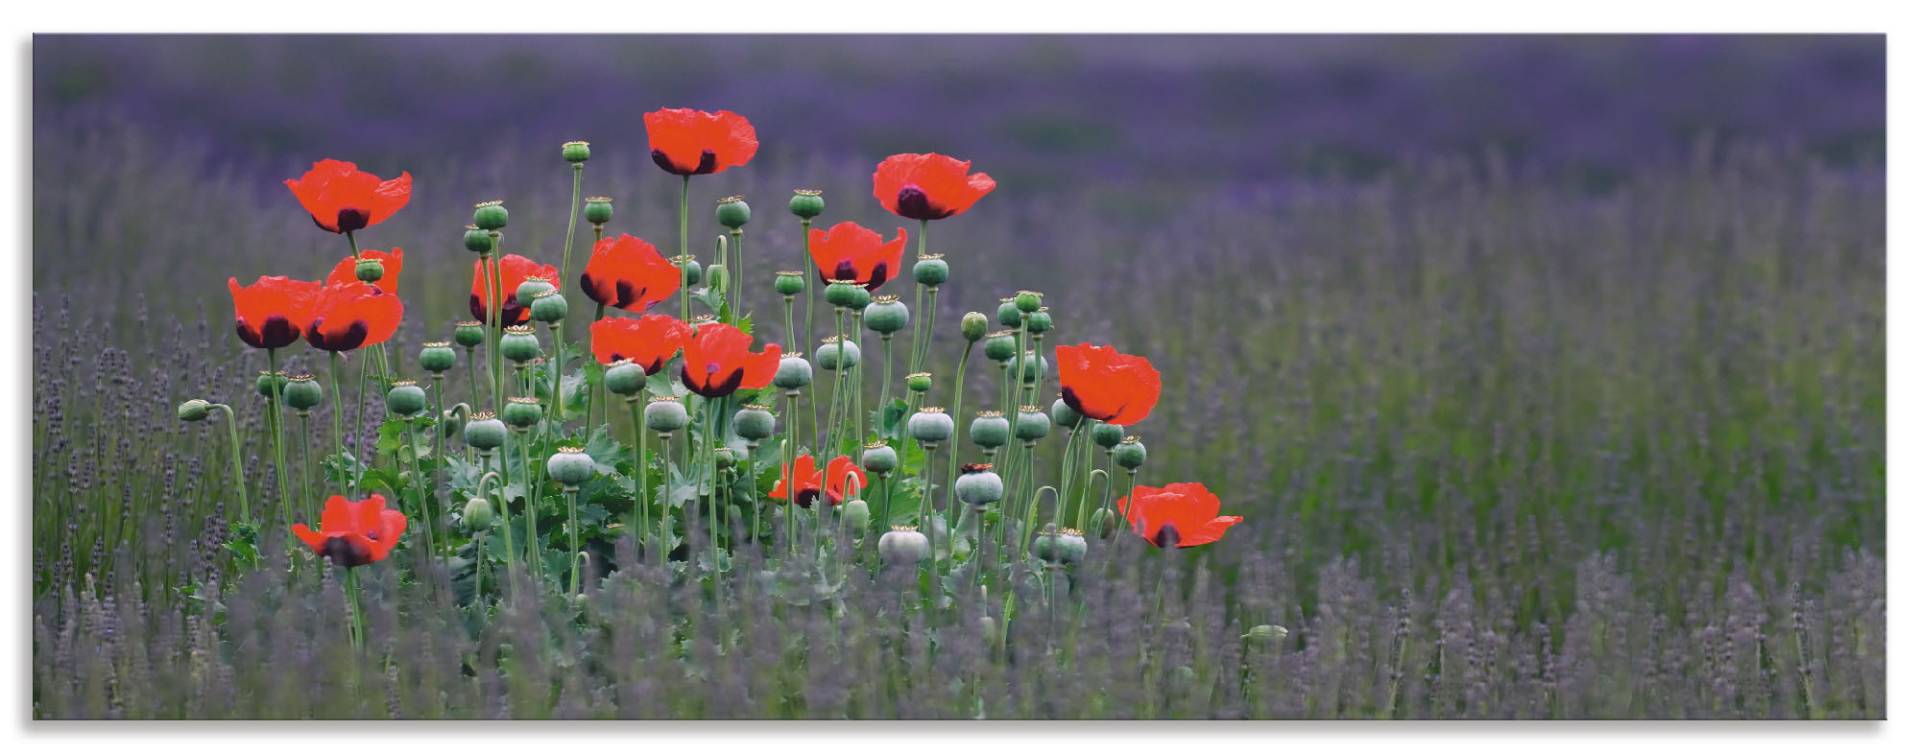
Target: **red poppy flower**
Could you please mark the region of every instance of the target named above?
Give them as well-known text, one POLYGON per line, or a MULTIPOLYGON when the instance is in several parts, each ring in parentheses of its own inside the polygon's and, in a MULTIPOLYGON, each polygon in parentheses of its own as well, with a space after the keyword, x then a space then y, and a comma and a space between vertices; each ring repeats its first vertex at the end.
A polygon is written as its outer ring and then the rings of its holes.
POLYGON ((769 498, 785 502, 788 496, 788 484, 798 482, 793 491, 793 502, 803 508, 810 508, 813 502, 824 493, 831 507, 839 505, 849 492, 850 478, 858 480, 853 484, 864 490, 867 482, 867 476, 854 461, 845 456, 838 456, 828 462, 824 475, 816 469, 815 461, 810 455, 802 454, 797 457, 791 468, 783 468, 781 478, 769 494, 769 498))
POLYGON ((1145 419, 1156 404, 1161 391, 1161 376, 1147 358, 1123 353, 1110 346, 1084 344, 1055 346, 1063 401, 1083 415, 1117 425, 1131 425, 1145 419))
POLYGON ((624 233, 616 237, 604 238, 597 242, 580 277, 580 286, 591 299, 602 305, 633 311, 641 311, 672 296, 681 287, 682 271, 663 257, 651 243, 624 233))
POLYGON ((967 174, 972 163, 936 153, 919 154, 895 154, 880 162, 873 175, 874 195, 883 207, 901 217, 924 221, 941 219, 965 212, 981 198, 995 189, 996 181, 985 173, 967 174))
POLYGON ((291 279, 283 276, 260 276, 252 285, 240 286, 235 278, 229 277, 229 288, 235 310, 235 329, 241 340, 251 347, 274 349, 286 347, 300 339, 302 328, 308 320, 310 308, 322 285, 317 282, 291 279))
POLYGON ((407 519, 400 511, 387 508, 385 498, 376 494, 364 500, 350 501, 342 496, 333 496, 325 503, 319 530, 315 531, 304 523, 293 524, 291 531, 318 556, 330 558, 334 564, 350 568, 384 560, 399 541, 407 526, 407 519))
POLYGON ((1164 548, 1173 545, 1183 548, 1211 543, 1220 539, 1228 528, 1242 521, 1242 516, 1219 516, 1220 500, 1201 483, 1172 483, 1163 488, 1139 485, 1131 496, 1121 498, 1116 505, 1127 517, 1133 530, 1144 539, 1158 547, 1164 548))
POLYGON ((590 327, 590 339, 595 359, 604 365, 610 365, 622 359, 630 360, 641 366, 649 376, 659 372, 693 334, 693 328, 679 319, 663 315, 649 314, 636 318, 607 318, 594 322, 590 327))
POLYGON ((285 183, 321 229, 336 233, 348 233, 380 223, 406 205, 411 195, 411 175, 405 171, 397 178, 385 181, 373 174, 358 170, 355 163, 327 159, 314 163, 312 168, 298 179, 288 179, 285 183))
MULTIPOLYGON (((517 300, 516 290, 528 277, 539 276, 552 280, 558 277, 558 270, 551 265, 544 265, 517 254, 508 254, 499 259, 501 289, 495 291, 495 310, 501 312, 502 322, 506 325, 522 324, 530 320, 530 309, 517 300)), ((470 311, 476 320, 487 321, 487 278, 479 259, 474 265, 473 281, 470 293, 470 311)))
POLYGON ((890 241, 884 240, 882 235, 851 221, 843 221, 824 231, 815 227, 810 231, 809 250, 822 281, 849 280, 865 286, 869 290, 874 290, 899 274, 902 255, 907 242, 907 234, 905 228, 897 228, 896 237, 890 241))
POLYGON ((381 262, 384 271, 382 277, 374 284, 388 294, 398 294, 398 279, 403 267, 404 253, 401 248, 396 247, 390 252, 375 250, 362 250, 359 257, 351 256, 345 257, 335 267, 325 281, 327 285, 341 284, 359 281, 355 270, 358 258, 371 258, 381 262))
POLYGON ((643 116, 653 161, 664 170, 677 175, 690 175, 716 173, 747 164, 758 150, 757 134, 747 118, 731 111, 706 112, 685 108, 656 110, 643 116))
POLYGON ((722 397, 740 389, 758 389, 770 383, 779 366, 781 349, 777 344, 768 344, 758 353, 751 352, 752 336, 728 324, 717 322, 698 327, 685 341, 682 375, 683 384, 694 392, 708 398, 722 397))
POLYGON ((319 291, 309 312, 310 319, 305 328, 305 338, 312 347, 335 352, 346 351, 382 343, 393 336, 402 321, 404 309, 399 296, 390 294, 371 284, 355 281, 347 283, 326 286, 319 291))

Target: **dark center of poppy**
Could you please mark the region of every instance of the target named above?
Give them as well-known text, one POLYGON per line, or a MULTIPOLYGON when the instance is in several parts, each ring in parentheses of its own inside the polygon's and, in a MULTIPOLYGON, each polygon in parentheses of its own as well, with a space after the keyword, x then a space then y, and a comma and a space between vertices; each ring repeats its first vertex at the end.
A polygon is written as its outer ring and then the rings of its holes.
POLYGON ((1153 544, 1159 548, 1172 548, 1178 546, 1180 539, 1179 530, 1171 523, 1164 523, 1156 533, 1153 539, 1153 544))
POLYGON ((346 233, 356 231, 366 227, 371 214, 366 210, 356 208, 346 207, 338 210, 335 222, 335 233, 346 233))
POLYGON ((935 205, 931 198, 917 185, 909 184, 900 189, 897 195, 895 213, 910 219, 925 220, 937 220, 951 215, 951 211, 935 205))

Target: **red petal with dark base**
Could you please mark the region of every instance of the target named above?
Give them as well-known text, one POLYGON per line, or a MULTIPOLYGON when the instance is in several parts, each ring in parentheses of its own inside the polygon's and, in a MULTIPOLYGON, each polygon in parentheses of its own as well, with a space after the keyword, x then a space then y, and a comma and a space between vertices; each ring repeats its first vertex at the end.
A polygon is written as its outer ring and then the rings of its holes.
POLYGON ((874 291, 898 275, 902 265, 902 257, 908 238, 905 228, 897 228, 895 238, 888 242, 879 233, 850 221, 844 221, 824 230, 815 227, 809 234, 809 250, 822 282, 852 281, 874 291))
POLYGON ((326 159, 315 163, 301 178, 285 180, 286 185, 319 228, 336 233, 351 232, 378 224, 394 214, 408 203, 411 193, 411 175, 405 171, 397 178, 385 181, 374 174, 358 170, 355 163, 326 159))
POLYGON ((325 281, 329 285, 357 282, 356 267, 359 258, 372 258, 382 263, 383 273, 381 279, 373 284, 389 294, 397 294, 399 277, 404 265, 404 251, 396 246, 391 252, 375 250, 361 250, 359 257, 352 256, 344 257, 334 268, 325 281))
POLYGON ((595 303, 630 311, 643 311, 654 304, 666 300, 679 290, 682 279, 682 271, 662 256, 652 244, 630 235, 622 234, 616 237, 603 238, 596 244, 579 280, 582 289, 595 303))
POLYGON ((662 169, 677 175, 711 174, 747 164, 758 150, 757 134, 747 118, 731 111, 706 112, 685 108, 656 110, 643 116, 652 159, 662 169))
MULTIPOLYGON (((497 299, 504 295, 504 301, 497 300, 493 310, 502 312, 502 320, 505 325, 523 324, 530 319, 530 311, 526 303, 517 300, 517 288, 530 277, 539 276, 557 282, 558 270, 551 265, 545 265, 516 254, 507 254, 498 260, 501 288, 494 293, 497 299)), ((488 320, 486 276, 483 271, 482 260, 475 260, 473 271, 472 286, 470 290, 470 310, 475 320, 484 322, 488 320)))
POLYGON ((996 188, 996 181, 985 173, 968 173, 972 163, 937 153, 895 154, 880 162, 873 175, 873 194, 883 207, 901 217, 918 220, 938 220, 965 212, 981 198, 996 188))
POLYGON ((374 285, 357 282, 326 286, 317 296, 310 313, 311 318, 304 328, 306 340, 315 348, 336 352, 352 350, 385 342, 398 330, 405 309, 399 296, 387 293, 374 285))
POLYGON ((261 276, 253 284, 242 287, 235 278, 229 278, 229 290, 234 304, 236 333, 243 342, 254 348, 284 348, 299 340, 304 326, 309 320, 309 312, 322 286, 317 282, 290 279, 283 276, 261 276))
POLYGON ((590 326, 590 339, 595 359, 603 365, 610 365, 622 359, 634 361, 650 375, 658 373, 684 345, 693 332, 693 328, 680 320, 669 316, 650 314, 636 318, 616 317, 599 320, 590 326))
POLYGON ((1145 357, 1122 353, 1111 347, 1083 344, 1055 346, 1063 400, 1083 415, 1117 425, 1132 425, 1147 418, 1161 394, 1161 375, 1145 357))
POLYGON ((769 384, 778 368, 781 350, 777 344, 767 344, 761 352, 752 352, 752 336, 725 323, 712 323, 697 328, 684 347, 682 380, 687 388, 705 397, 716 398, 730 394, 739 389, 759 389, 769 384))
POLYGON ((1115 506, 1127 518, 1131 529, 1145 540, 1159 547, 1176 546, 1184 548, 1212 543, 1220 539, 1230 527, 1243 521, 1241 516, 1219 516, 1220 500, 1201 483, 1174 483, 1162 488, 1139 485, 1131 495, 1120 499, 1115 506))

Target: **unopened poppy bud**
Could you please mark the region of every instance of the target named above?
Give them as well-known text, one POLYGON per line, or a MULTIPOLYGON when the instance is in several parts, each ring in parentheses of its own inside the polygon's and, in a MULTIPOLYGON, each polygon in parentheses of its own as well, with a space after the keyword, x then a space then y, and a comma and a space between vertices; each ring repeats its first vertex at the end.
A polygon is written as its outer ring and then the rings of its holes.
POLYGON ((532 301, 544 293, 556 289, 551 279, 540 276, 529 276, 517 287, 514 293, 515 300, 524 304, 532 301))
POLYGON ((288 379, 286 373, 282 371, 268 372, 262 370, 256 380, 256 391, 263 397, 271 397, 275 394, 276 390, 283 391, 288 379))
POLYGON ((822 368, 831 371, 838 371, 843 365, 848 368, 858 367, 860 360, 860 349, 855 342, 843 340, 837 337, 824 338, 822 344, 816 349, 815 360, 822 368))
POLYGON ((802 273, 795 271, 780 271, 776 275, 774 288, 780 295, 790 297, 797 295, 805 289, 805 281, 802 273))
POLYGON ((1095 536, 1103 538, 1111 536, 1115 528, 1115 516, 1110 508, 1102 507, 1094 512, 1090 518, 1090 530, 1095 536))
POLYGON ((489 410, 472 414, 463 431, 463 437, 465 444, 478 450, 489 451, 496 449, 505 444, 508 434, 507 426, 489 410))
POLYGON ((1013 300, 1018 311, 1027 314, 1031 314, 1040 310, 1042 299, 1042 294, 1034 291, 1024 290, 1016 293, 1013 300))
POLYGON ((750 207, 743 197, 735 195, 722 198, 717 203, 715 213, 715 219, 717 223, 732 230, 738 230, 748 224, 751 214, 750 207))
POLYGON ((1143 443, 1136 437, 1126 437, 1120 444, 1115 447, 1113 457, 1116 463, 1127 470, 1134 470, 1143 465, 1147 459, 1147 451, 1143 443))
POLYGON ((1034 442, 1044 438, 1050 430, 1051 422, 1049 416, 1036 406, 1022 406, 1016 419, 1014 427, 1014 434, 1016 438, 1026 442, 1034 442))
POLYGON ((527 430, 539 423, 544 412, 537 398, 526 396, 509 397, 503 408, 501 416, 507 425, 515 429, 527 430))
POLYGON ((765 405, 749 405, 736 412, 733 418, 734 433, 750 442, 756 442, 766 439, 774 434, 776 426, 775 417, 765 405))
POLYGON ((469 531, 477 532, 484 530, 489 527, 493 519, 493 509, 486 499, 475 497, 469 499, 462 510, 462 522, 469 531))
POLYGON ((798 218, 809 219, 818 216, 824 212, 825 204, 821 191, 812 189, 795 189, 794 195, 789 202, 789 211, 798 218))
POLYGON ((473 215, 473 223, 477 228, 487 231, 498 231, 507 226, 509 214, 502 201, 494 200, 476 204, 473 215))
POLYGON ((565 319, 568 313, 569 306, 564 295, 558 289, 550 289, 532 298, 531 315, 532 320, 548 323, 558 322, 565 319))
POLYGON ((969 438, 975 445, 988 449, 994 449, 1005 445, 1009 438, 1011 427, 1009 420, 999 411, 983 411, 969 424, 969 438))
POLYGON ((1020 312, 1013 298, 1003 298, 997 308, 995 317, 1001 326, 1008 327, 1018 327, 1022 325, 1020 312))
POLYGON ((888 563, 896 565, 909 565, 925 559, 931 554, 931 547, 926 536, 910 526, 894 526, 891 530, 883 534, 878 544, 879 553, 888 563))
POLYGON ((954 428, 952 418, 946 414, 944 408, 927 406, 908 418, 907 429, 909 434, 924 444, 933 444, 950 439, 954 428))
POLYGON ((324 400, 324 391, 312 375, 303 373, 291 376, 283 390, 283 397, 289 407, 299 411, 307 411, 319 405, 324 400))
POLYGON ((687 425, 689 418, 686 407, 676 399, 670 396, 660 396, 650 401, 644 410, 644 422, 649 430, 659 434, 667 434, 682 429, 687 425))
POLYGON ((577 447, 561 447, 547 459, 546 468, 549 476, 566 488, 577 488, 594 477, 595 464, 592 458, 577 447))
POLYGON ((990 464, 968 464, 963 466, 961 475, 955 480, 953 491, 961 501, 977 509, 982 509, 1000 501, 1004 494, 1004 482, 990 464))
POLYGON ((926 254, 919 256, 913 268, 913 277, 917 283, 930 287, 936 287, 947 282, 949 275, 949 266, 941 254, 926 254))
POLYGON ((493 250, 493 240, 490 233, 474 225, 468 225, 464 231, 463 244, 468 251, 478 254, 487 254, 493 250))
POLYGON ((506 328, 500 340, 501 353, 504 357, 517 363, 524 363, 540 356, 542 352, 539 340, 530 327, 523 325, 506 328))
POLYGON ((356 261, 354 269, 356 279, 370 283, 376 282, 384 277, 384 264, 378 259, 370 257, 361 257, 356 261))
POLYGON ((455 324, 454 342, 464 348, 470 349, 479 346, 485 341, 486 335, 484 325, 477 321, 462 321, 455 324))
POLYGON ((424 389, 411 380, 401 380, 393 383, 386 397, 387 408, 390 413, 404 417, 412 417, 425 410, 427 403, 427 395, 424 389))
POLYGON ((862 467, 867 471, 878 474, 888 474, 898 467, 898 454, 886 441, 879 441, 867 445, 862 455, 861 460, 862 467))
POLYGON ((1002 330, 988 335, 985 346, 985 353, 989 359, 998 362, 1004 363, 1012 360, 1017 352, 1017 342, 1012 333, 1008 331, 1002 330))
POLYGON ((716 446, 713 452, 713 461, 716 467, 723 470, 731 467, 739 458, 738 451, 731 447, 725 446, 716 446))
POLYGON ((436 374, 450 370, 455 364, 455 354, 449 341, 431 341, 423 344, 419 357, 419 363, 424 370, 436 374))
POLYGON ((682 270, 682 284, 689 287, 700 285, 703 279, 701 265, 693 255, 680 255, 674 257, 669 261, 682 270))
POLYGON ((842 502, 837 508, 844 524, 858 535, 864 533, 870 521, 870 509, 868 504, 865 500, 858 498, 853 498, 842 502))
POLYGON ((1111 450, 1124 439, 1124 427, 1114 424, 1101 422, 1095 425, 1092 431, 1093 439, 1098 446, 1111 450))
POLYGON ((1271 624, 1254 625, 1241 637, 1246 641, 1255 643, 1272 644, 1279 643, 1285 640, 1289 633, 1285 627, 1271 624))
POLYGON ((590 146, 588 141, 569 141, 562 144, 562 156, 565 161, 576 164, 587 162, 590 156, 590 146))
POLYGON ((185 401, 178 406, 177 415, 180 420, 190 422, 197 422, 205 420, 209 416, 211 409, 211 403, 203 399, 196 398, 185 401))
POLYGON ((774 386, 787 391, 793 392, 809 385, 813 376, 811 364, 801 355, 789 354, 782 357, 773 380, 774 386))
POLYGON ((1056 399, 1050 407, 1049 412, 1051 418, 1056 425, 1069 429, 1077 428, 1086 418, 1062 399, 1056 399))
POLYGON ((613 209, 611 197, 590 197, 585 200, 584 211, 584 218, 590 223, 596 225, 604 225, 611 221, 613 209))
POLYGON ((1023 377, 1024 383, 1034 383, 1042 379, 1047 375, 1048 363, 1045 358, 1034 351, 1028 350, 1022 363, 1023 377))
POLYGON ((1050 313, 1044 306, 1042 309, 1029 315, 1027 319, 1026 328, 1029 333, 1038 334, 1045 333, 1053 328, 1050 313))
POLYGON ((916 372, 906 375, 905 382, 909 390, 915 393, 924 393, 929 391, 933 384, 932 374, 928 372, 916 372))
POLYGON ((843 308, 851 307, 859 298, 858 292, 862 290, 856 283, 844 281, 834 281, 827 285, 825 296, 827 301, 832 305, 843 308))
POLYGON ((604 375, 604 383, 607 389, 615 394, 626 396, 636 395, 645 389, 648 377, 644 368, 629 360, 621 360, 608 368, 604 375))
POLYGON ((729 275, 728 271, 724 265, 715 263, 705 270, 705 283, 707 287, 717 290, 723 290, 728 288, 729 275))
POLYGON ((976 342, 982 339, 988 332, 989 323, 985 315, 980 312, 974 311, 965 313, 961 320, 961 333, 968 342, 976 342))
POLYGON ((884 295, 875 297, 864 309, 864 321, 867 328, 885 337, 904 329, 909 323, 909 308, 895 296, 884 295))

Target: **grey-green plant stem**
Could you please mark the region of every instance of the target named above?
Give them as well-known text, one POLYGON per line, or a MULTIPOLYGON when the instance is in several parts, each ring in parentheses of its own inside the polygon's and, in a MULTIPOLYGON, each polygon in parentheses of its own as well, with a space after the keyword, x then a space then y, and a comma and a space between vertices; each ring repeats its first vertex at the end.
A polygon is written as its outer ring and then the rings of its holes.
POLYGON ((240 448, 240 440, 234 413, 230 406, 222 403, 212 403, 210 408, 225 412, 230 442, 230 456, 232 473, 239 504, 242 525, 251 525, 252 518, 243 471, 240 448))

